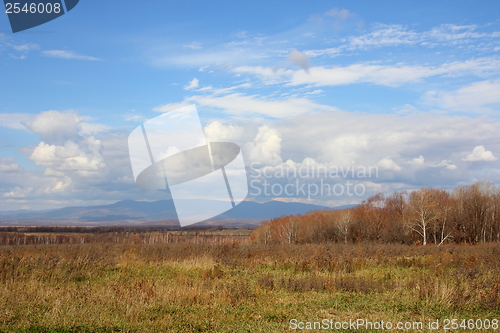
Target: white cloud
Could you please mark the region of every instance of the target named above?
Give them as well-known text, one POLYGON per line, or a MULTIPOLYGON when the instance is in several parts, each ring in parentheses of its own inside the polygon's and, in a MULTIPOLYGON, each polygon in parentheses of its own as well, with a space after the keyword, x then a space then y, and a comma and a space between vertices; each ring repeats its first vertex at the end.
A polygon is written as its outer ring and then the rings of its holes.
MULTIPOLYGON (((410 46, 416 48, 433 48, 437 46, 448 46, 470 50, 493 51, 499 47, 500 32, 481 32, 487 30, 486 26, 443 24, 423 31, 403 25, 378 23, 370 27, 367 32, 359 35, 355 31, 343 38, 332 38, 330 24, 322 23, 332 23, 335 30, 357 15, 348 10, 335 8, 318 17, 311 19, 320 24, 312 25, 308 23, 273 36, 257 35, 251 36, 247 33, 237 33, 226 37, 237 39, 229 42, 223 41, 208 49, 200 50, 201 46, 198 42, 181 45, 185 52, 180 54, 171 50, 175 47, 178 52, 179 46, 151 48, 147 56, 151 59, 154 65, 163 66, 186 66, 199 68, 209 65, 221 69, 253 65, 271 66, 282 63, 289 53, 289 48, 301 45, 304 54, 311 58, 324 56, 331 57, 341 55, 351 55, 360 51, 368 51, 374 48, 410 46), (319 40, 328 41, 322 45, 326 48, 318 47, 319 40)), ((364 25, 362 20, 357 19, 357 24, 353 21, 347 24, 352 28, 358 25, 358 31, 364 25)))
POLYGON ((383 168, 388 170, 399 171, 401 170, 401 167, 390 158, 388 157, 382 159, 376 164, 379 166, 383 168))
POLYGON ((280 83, 288 79, 294 72, 294 71, 282 68, 269 67, 257 66, 240 66, 232 69, 233 72, 244 74, 250 74, 255 75, 259 77, 267 84, 273 84, 280 83))
POLYGON ((346 20, 350 17, 354 15, 354 14, 347 9, 343 9, 335 8, 324 13, 325 16, 329 16, 334 18, 333 27, 335 29, 339 29, 342 22, 346 20))
POLYGON ((201 43, 195 41, 189 44, 183 45, 183 48, 186 48, 194 50, 198 50, 202 48, 201 43))
POLYGON ((27 56, 23 55, 17 56, 12 54, 8 54, 11 55, 9 56, 15 59, 23 60, 27 58, 27 56))
POLYGON ((80 135, 88 135, 105 132, 111 130, 111 127, 103 124, 83 122, 84 118, 78 115, 76 111, 71 110, 64 112, 52 110, 42 112, 38 115, 25 113, 5 114, 0 114, 0 126, 17 129, 29 130, 39 135, 44 140, 50 142, 63 142, 70 138, 74 138, 80 135))
POLYGON ((43 185, 48 193, 57 192, 69 188, 69 184, 73 184, 72 177, 93 177, 107 168, 102 153, 103 149, 102 142, 91 135, 95 133, 109 130, 108 126, 83 122, 83 118, 74 111, 60 112, 52 110, 40 113, 24 124, 28 129, 39 135, 42 140, 37 146, 24 148, 20 150, 27 155, 31 161, 40 167, 45 167, 45 176, 62 178, 66 180, 52 180, 57 183, 43 185))
POLYGON ((65 177, 65 173, 61 171, 55 170, 49 167, 47 167, 44 172, 45 177, 46 176, 53 177, 65 177))
POLYGON ((240 93, 233 93, 221 96, 212 95, 206 96, 194 96, 187 98, 187 101, 196 103, 203 107, 208 107, 220 109, 225 113, 242 117, 249 117, 257 115, 262 115, 277 118, 293 117, 298 115, 320 111, 331 111, 336 110, 336 108, 315 103, 303 98, 292 98, 281 100, 267 100, 255 95, 250 96, 240 93))
POLYGON ((348 9, 343 9, 335 8, 325 12, 326 17, 327 16, 331 16, 343 21, 353 15, 348 9))
POLYGON ((56 192, 63 192, 71 188, 71 186, 73 183, 72 179, 68 177, 64 177, 64 179, 62 180, 57 180, 53 186, 48 186, 42 191, 46 194, 48 194, 56 192))
POLYGON ((434 166, 439 167, 443 167, 450 170, 454 170, 458 168, 456 165, 452 164, 453 163, 449 160, 442 160, 442 161, 434 166))
POLYGON ((71 51, 61 50, 51 50, 47 51, 42 51, 42 55, 49 57, 55 58, 68 59, 74 59, 81 60, 96 61, 101 60, 101 59, 94 57, 83 55, 78 54, 71 51))
POLYGON ((415 164, 416 165, 424 165, 425 163, 425 159, 421 154, 418 158, 414 158, 411 163, 415 164))
MULTIPOLYGON (((500 122, 487 118, 473 118, 461 116, 448 116, 425 113, 402 116, 390 114, 363 114, 338 111, 312 114, 272 122, 272 126, 279 131, 281 139, 281 156, 284 160, 301 161, 305 158, 312 158, 322 165, 329 166, 378 166, 380 170, 379 178, 370 180, 377 183, 386 183, 386 190, 391 191, 407 188, 433 186, 454 187, 457 182, 466 182, 474 178, 479 179, 500 180, 500 175, 481 172, 464 162, 462 150, 464 145, 483 143, 491 147, 493 151, 500 148, 500 144, 497 139, 500 128, 500 122)), ((490 168, 500 168, 498 162, 490 162, 490 168)), ((483 155, 483 158, 492 158, 483 155)))
POLYGON ((191 90, 197 88, 199 85, 199 80, 197 78, 193 78, 189 83, 188 85, 184 87, 184 90, 191 90))
POLYGON ((305 73, 301 71, 295 71, 288 85, 302 85, 307 84, 317 86, 339 85, 366 82, 382 85, 391 86, 397 86, 409 82, 415 82, 430 76, 435 75, 432 69, 422 66, 410 66, 406 65, 390 66, 363 64, 355 64, 344 67, 328 68, 321 66, 309 68, 309 73, 305 73))
POLYGON ((434 91, 429 91, 423 96, 423 100, 427 103, 432 105, 436 105, 447 110, 455 111, 472 112, 487 114, 499 111, 497 103, 500 103, 500 80, 484 80, 486 81, 475 82, 457 90, 452 92, 434 91))
POLYGON ((80 176, 88 175, 88 171, 97 171, 101 169, 105 166, 101 153, 102 149, 101 141, 91 137, 85 137, 79 142, 68 141, 63 145, 51 145, 41 142, 33 150, 29 158, 38 166, 47 167, 60 171, 70 170, 79 172, 80 176))
POLYGON ((474 31, 479 27, 476 25, 463 25, 445 24, 433 28, 429 31, 425 33, 426 37, 430 39, 434 39, 438 41, 444 42, 448 42, 453 44, 470 42, 473 38, 474 39, 489 37, 494 37, 494 35, 486 33, 479 33, 474 31))
POLYGON ((462 158, 463 161, 494 161, 498 159, 493 155, 492 151, 487 151, 483 145, 479 145, 481 146, 477 146, 473 149, 472 153, 468 154, 465 158, 462 158))
POLYGON ((316 89, 318 90, 315 90, 311 92, 306 92, 306 95, 314 95, 319 94, 324 92, 324 91, 320 89, 316 89))
POLYGON ((246 160, 252 162, 257 162, 262 164, 272 166, 282 164, 281 153, 281 134, 276 130, 265 125, 258 128, 258 132, 253 142, 248 143, 245 147, 246 160))
POLYGON ((22 188, 18 186, 17 186, 9 192, 3 194, 3 197, 22 198, 26 197, 29 194, 33 192, 33 187, 30 187, 22 188))
POLYGON ((104 124, 92 123, 82 122, 81 124, 80 133, 84 135, 90 135, 104 132, 112 130, 113 129, 109 126, 104 124))
POLYGON ((393 24, 376 24, 372 32, 359 36, 352 36, 345 39, 347 44, 343 46, 347 49, 367 49, 377 47, 383 47, 407 45, 421 45, 425 46, 448 45, 470 44, 478 40, 497 38, 500 37, 499 33, 482 33, 476 32, 478 25, 463 25, 445 24, 435 27, 428 31, 419 32, 409 29, 403 25, 393 24))
POLYGON ((23 170, 23 168, 14 162, 14 158, 10 157, 11 158, 4 158, 0 159, 0 172, 22 172, 23 170))
POLYGON ((26 52, 32 50, 36 50, 40 48, 41 47, 37 44, 33 43, 26 43, 28 44, 16 45, 11 45, 11 47, 17 51, 26 52))
POLYGON ((172 103, 166 104, 153 108, 153 111, 162 112, 168 112, 187 106, 191 104, 193 104, 188 101, 182 101, 184 102, 176 103, 172 103))
POLYGON ((45 111, 39 114, 33 119, 25 123, 25 126, 33 132, 39 135, 43 141, 58 143, 62 143, 69 139, 76 139, 82 130, 83 117, 79 116, 76 112, 71 110, 66 112, 62 112, 51 110, 49 111, 45 111))
MULTIPOLYGON (((144 122, 145 120, 145 118, 143 116, 131 113, 129 113, 124 115, 125 120, 128 121, 144 122)), ((135 111, 134 109, 133 111, 135 111)))
POLYGON ((12 114, 4 113, 0 113, 0 126, 5 127, 16 129, 26 129, 25 123, 29 122, 33 117, 33 115, 25 113, 10 113, 12 114))
POLYGON ((383 65, 368 63, 359 63, 346 66, 330 67, 321 66, 309 67, 307 71, 298 70, 294 71, 289 69, 258 66, 242 66, 231 69, 235 72, 255 75, 262 79, 265 84, 276 84, 285 82, 289 85, 331 86, 361 83, 370 83, 388 86, 399 86, 406 83, 422 81, 424 79, 437 76, 444 76, 455 77, 471 75, 482 77, 497 75, 500 71, 500 57, 485 57, 447 63, 437 66, 408 65, 401 63, 393 65, 383 65))
POLYGON ((243 127, 238 126, 234 125, 225 125, 218 121, 212 121, 209 125, 205 126, 204 131, 207 142, 234 142, 239 139, 240 139, 244 131, 243 127))
POLYGON ((365 49, 370 47, 393 46, 404 44, 414 44, 422 40, 422 35, 416 32, 407 29, 401 25, 391 24, 393 25, 377 24, 375 27, 374 31, 368 33, 360 36, 354 36, 347 39, 349 48, 356 48, 365 49))
POLYGON ((325 56, 333 57, 338 55, 342 53, 343 49, 344 48, 337 47, 335 48, 316 49, 306 50, 305 49, 304 54, 311 58, 316 57, 325 56))

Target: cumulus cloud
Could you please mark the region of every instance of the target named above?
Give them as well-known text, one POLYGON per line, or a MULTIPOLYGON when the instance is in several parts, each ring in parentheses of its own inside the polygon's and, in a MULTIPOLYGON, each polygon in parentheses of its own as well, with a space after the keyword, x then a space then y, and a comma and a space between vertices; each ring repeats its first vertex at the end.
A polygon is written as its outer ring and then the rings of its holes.
POLYGON ((281 155, 281 134, 276 130, 265 125, 258 128, 258 132, 254 140, 246 145, 245 148, 246 159, 251 162, 257 162, 269 166, 274 166, 282 163, 281 155))
POLYGON ((45 193, 62 192, 66 190, 71 187, 72 183, 72 179, 68 177, 65 177, 64 180, 60 180, 56 182, 54 186, 51 187, 51 186, 45 188, 44 191, 45 193))
POLYGON ((303 69, 305 72, 309 72, 310 63, 307 55, 295 49, 293 49, 289 54, 288 56, 292 64, 296 65, 303 69))
POLYGON ((29 194, 33 192, 33 187, 28 187, 22 188, 18 186, 16 186, 9 192, 3 194, 3 197, 19 198, 23 198, 27 196, 29 194))
POLYGON ((82 128, 83 117, 79 116, 75 111, 60 112, 58 111, 53 110, 49 111, 45 111, 39 114, 33 119, 25 123, 26 128, 39 135, 43 141, 60 144, 70 139, 75 140, 81 132, 82 128))
POLYGON ((18 172, 23 171, 23 169, 20 165, 16 164, 14 158, 10 157, 8 158, 4 158, 0 159, 0 172, 18 172))
POLYGON ((197 88, 199 85, 199 80, 197 78, 193 78, 189 83, 188 85, 183 88, 186 90, 191 90, 197 88))
POLYGON ((205 126, 204 131, 207 142, 234 142, 241 138, 244 131, 243 127, 238 126, 234 125, 225 125, 218 121, 212 121, 209 125, 205 126))
POLYGON ((483 145, 481 145, 475 147, 472 152, 462 159, 464 161, 472 161, 470 162, 477 161, 494 161, 498 159, 493 155, 492 151, 487 151, 483 145))
POLYGON ((379 166, 383 168, 388 170, 399 171, 401 170, 401 167, 389 157, 387 157, 382 159, 376 164, 379 166))
MULTIPOLYGON (((281 139, 281 155, 284 160, 301 161, 308 156, 324 166, 378 166, 380 173, 379 178, 370 180, 374 182, 384 182, 392 191, 402 188, 435 186, 452 187, 459 181, 467 181, 472 178, 493 180, 499 178, 494 173, 482 174, 463 161, 463 147, 472 143, 485 143, 494 151, 500 147, 497 139, 500 123, 492 119, 484 118, 473 118, 461 116, 450 116, 422 113, 403 116, 387 114, 362 114, 339 111, 335 112, 318 113, 275 121, 273 127, 279 131, 281 139)), ((490 154, 479 151, 482 161, 491 159, 490 166, 493 170, 500 167, 490 154)))
POLYGON ((442 161, 434 166, 439 167, 443 167, 449 170, 454 170, 458 168, 456 165, 452 164, 453 163, 449 160, 442 160, 442 161))
POLYGON ((101 154, 102 146, 101 141, 89 136, 84 138, 77 143, 70 140, 61 146, 47 144, 41 141, 34 149, 29 158, 38 166, 49 167, 54 170, 73 170, 78 172, 82 176, 86 175, 86 171, 96 171, 104 167, 104 163, 101 154))
POLYGON ((129 198, 137 199, 158 200, 158 192, 139 189, 133 181, 127 146, 128 131, 124 132, 114 130, 110 133, 108 128, 100 134, 99 140, 91 134, 104 128, 98 124, 89 124, 90 128, 85 128, 86 123, 78 113, 53 111, 30 116, 25 122, 31 126, 22 128, 32 130, 43 139, 35 145, 18 149, 25 154, 38 168, 24 168, 11 157, 0 159, 0 209, 5 210, 19 209, 29 201, 31 209, 61 208, 65 206, 106 204, 129 198), (67 122, 67 128, 58 125, 67 122))
POLYGON ((61 112, 53 110, 40 113, 25 124, 26 128, 39 135, 42 140, 38 145, 24 148, 22 150, 36 166, 45 168, 44 174, 47 178, 37 189, 44 188, 43 193, 63 192, 70 189, 75 179, 89 179, 89 177, 101 177, 106 167, 103 155, 103 147, 102 142, 94 137, 92 133, 110 129, 105 125, 84 123, 84 118, 74 111, 61 112))

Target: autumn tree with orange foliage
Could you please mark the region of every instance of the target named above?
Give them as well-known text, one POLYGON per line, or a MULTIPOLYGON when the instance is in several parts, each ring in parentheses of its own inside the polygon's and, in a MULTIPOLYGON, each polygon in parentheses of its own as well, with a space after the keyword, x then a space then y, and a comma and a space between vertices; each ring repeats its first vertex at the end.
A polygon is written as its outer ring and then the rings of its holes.
POLYGON ((452 191, 430 188, 416 190, 411 192, 397 192, 386 198, 381 193, 374 195, 353 208, 341 210, 327 210, 310 212, 302 216, 284 216, 264 223, 253 231, 252 240, 259 244, 315 243, 330 242, 349 243, 368 242, 408 244, 431 244, 440 245, 447 242, 475 244, 482 242, 500 242, 500 188, 489 182, 479 182, 472 185, 461 186, 452 191))

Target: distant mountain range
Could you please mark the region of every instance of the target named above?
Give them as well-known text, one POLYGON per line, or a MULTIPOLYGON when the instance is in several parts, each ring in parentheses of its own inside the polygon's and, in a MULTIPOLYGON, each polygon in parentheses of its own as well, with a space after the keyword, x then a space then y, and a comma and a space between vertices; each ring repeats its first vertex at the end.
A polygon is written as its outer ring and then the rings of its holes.
MULTIPOLYGON (((173 226, 179 226, 173 200, 163 200, 151 202, 128 200, 123 200, 110 205, 67 207, 53 210, 35 211, 21 211, 3 212, 0 216, 0 225, 85 225, 94 226, 98 225, 173 226)), ((310 211, 332 209, 327 207, 317 205, 300 203, 290 203, 275 201, 260 203, 249 201, 243 201, 234 208, 214 218, 198 223, 192 226, 210 225, 215 226, 221 225, 228 227, 256 227, 263 221, 286 215, 304 214, 310 211)), ((337 209, 349 208, 355 205, 348 205, 332 208, 337 209)), ((195 206, 197 200, 192 200, 195 206)))

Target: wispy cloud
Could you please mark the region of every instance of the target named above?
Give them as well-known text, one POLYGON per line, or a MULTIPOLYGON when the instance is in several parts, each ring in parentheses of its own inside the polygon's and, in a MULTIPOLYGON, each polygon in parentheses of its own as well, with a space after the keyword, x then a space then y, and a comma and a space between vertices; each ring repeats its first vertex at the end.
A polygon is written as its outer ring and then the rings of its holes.
POLYGON ((193 78, 189 83, 188 85, 184 87, 184 90, 191 90, 197 88, 199 85, 199 80, 197 78, 193 78))
POLYGON ((454 91, 428 91, 423 97, 423 101, 428 104, 440 107, 447 110, 456 111, 481 113, 485 114, 498 113, 500 110, 498 106, 500 103, 500 80, 485 80, 483 81, 475 82, 454 91))
POLYGON ((193 50, 197 50, 202 49, 201 43, 195 41, 189 44, 183 45, 183 48, 191 49, 193 50))
POLYGON ((285 83, 291 86, 301 85, 324 86, 330 86, 363 83, 370 83, 387 86, 399 86, 406 83, 422 81, 423 79, 438 76, 446 76, 453 77, 466 76, 487 77, 500 73, 500 57, 484 57, 470 60, 446 63, 439 66, 408 65, 400 63, 393 65, 383 65, 368 63, 361 63, 344 66, 333 67, 319 66, 308 68, 308 72, 300 70, 295 70, 257 66, 242 66, 231 69, 235 72, 257 75, 265 84, 285 83))
POLYGON ((10 46, 17 51, 22 51, 24 52, 32 50, 36 50, 40 48, 41 47, 37 44, 33 43, 28 43, 26 44, 17 45, 11 44, 10 46))
POLYGON ((334 22, 333 25, 334 29, 340 29, 340 27, 341 23, 354 15, 354 14, 347 9, 343 9, 335 8, 324 13, 325 16, 329 16, 334 18, 334 22))
POLYGON ((500 32, 480 32, 476 31, 479 27, 476 25, 465 25, 443 24, 426 31, 420 32, 412 30, 405 26, 397 24, 376 24, 371 32, 358 36, 351 36, 342 40, 346 43, 341 48, 350 49, 366 49, 378 47, 383 47, 409 45, 433 46, 442 45, 455 45, 471 43, 480 40, 492 40, 500 38, 500 32))
POLYGON ((48 57, 66 59, 86 60, 91 61, 98 61, 102 59, 100 59, 95 57, 83 55, 78 54, 71 51, 61 50, 51 50, 47 51, 42 51, 42 55, 48 57))
POLYGON ((325 105, 315 103, 305 98, 291 98, 278 100, 274 99, 268 99, 255 95, 248 95, 241 93, 232 92, 232 93, 221 95, 216 94, 206 95, 196 95, 186 98, 182 103, 168 104, 157 107, 153 110, 161 112, 167 112, 191 103, 195 103, 203 107, 215 108, 227 114, 242 117, 263 116, 275 118, 285 118, 313 112, 330 111, 338 110, 337 108, 325 105))
POLYGON ((0 113, 0 126, 9 128, 26 130, 27 129, 25 125, 24 124, 31 120, 34 116, 30 114, 26 113, 0 113))

